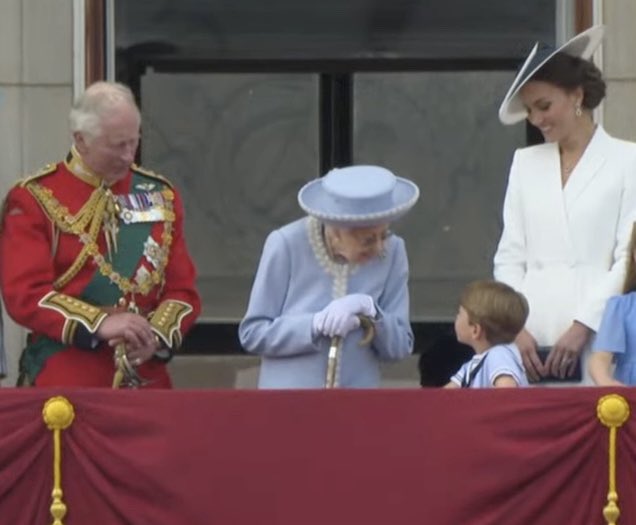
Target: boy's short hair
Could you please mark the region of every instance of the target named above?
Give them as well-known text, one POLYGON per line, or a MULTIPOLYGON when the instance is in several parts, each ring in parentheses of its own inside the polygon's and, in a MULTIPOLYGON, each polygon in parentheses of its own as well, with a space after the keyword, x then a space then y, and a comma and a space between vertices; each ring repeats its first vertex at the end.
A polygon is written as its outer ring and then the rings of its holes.
POLYGON ((527 319, 529 311, 528 303, 525 297, 511 287, 503 283, 491 280, 480 280, 469 283, 464 289, 460 299, 460 305, 466 310, 470 322, 481 326, 488 342, 494 345, 511 343, 523 328, 527 319))

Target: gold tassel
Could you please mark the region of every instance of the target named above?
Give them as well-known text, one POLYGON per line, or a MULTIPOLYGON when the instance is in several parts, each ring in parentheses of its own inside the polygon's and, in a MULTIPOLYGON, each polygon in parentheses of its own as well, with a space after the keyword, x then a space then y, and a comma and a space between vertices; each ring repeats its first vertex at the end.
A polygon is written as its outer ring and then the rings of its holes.
POLYGON ((53 465, 53 484, 52 497, 53 501, 50 507, 50 511, 54 520, 52 525, 63 525, 62 521, 65 516, 67 511, 67 507, 62 499, 63 493, 61 485, 61 431, 69 427, 72 423, 74 419, 74 409, 71 403, 65 397, 59 396, 48 399, 45 403, 43 409, 43 419, 49 430, 53 431, 54 452, 53 465))
POLYGON ((597 416, 601 423, 609 428, 609 487, 607 499, 609 501, 603 510, 603 515, 608 525, 616 525, 620 514, 620 510, 617 504, 618 500, 618 494, 616 488, 616 439, 617 429, 625 423, 629 417, 630 413, 630 409, 628 403, 622 396, 615 394, 610 394, 599 399, 597 406, 597 416))

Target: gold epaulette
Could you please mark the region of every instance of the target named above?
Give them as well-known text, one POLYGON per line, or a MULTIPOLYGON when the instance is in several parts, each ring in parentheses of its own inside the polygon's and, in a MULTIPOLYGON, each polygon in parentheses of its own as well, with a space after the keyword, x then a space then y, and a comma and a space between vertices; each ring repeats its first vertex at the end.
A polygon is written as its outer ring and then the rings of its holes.
POLYGON ((44 176, 51 174, 57 170, 57 164, 53 163, 49 163, 44 166, 34 173, 26 176, 22 178, 18 181, 16 185, 24 187, 31 182, 44 176))
POLYGON ((136 172, 154 179, 158 179, 169 187, 173 189, 173 184, 165 177, 151 170, 149 170, 135 164, 131 166, 132 171, 136 172))

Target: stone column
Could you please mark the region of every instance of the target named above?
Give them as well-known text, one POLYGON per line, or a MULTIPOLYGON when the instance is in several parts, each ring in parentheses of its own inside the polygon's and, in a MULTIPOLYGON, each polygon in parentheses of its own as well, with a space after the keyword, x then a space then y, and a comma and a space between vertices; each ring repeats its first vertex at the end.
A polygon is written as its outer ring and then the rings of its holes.
POLYGON ((608 90, 604 110, 604 126, 611 135, 636 142, 636 2, 632 0, 610 0, 601 2, 602 21, 606 26, 606 36, 603 49, 603 68, 608 90))
MULTIPOLYGON (((45 163, 56 161, 64 156, 70 144, 67 119, 72 99, 72 87, 73 25, 72 0, 1 0, 0 5, 0 154, 2 165, 0 172, 0 198, 4 198, 6 192, 20 177, 36 170, 45 163)), ((2 382, 6 386, 14 385, 17 372, 17 363, 24 339, 24 330, 8 319, 5 311, 5 331, 4 336, 10 368, 10 376, 2 382)), ((28 258, 30 254, 18 254, 28 258)))

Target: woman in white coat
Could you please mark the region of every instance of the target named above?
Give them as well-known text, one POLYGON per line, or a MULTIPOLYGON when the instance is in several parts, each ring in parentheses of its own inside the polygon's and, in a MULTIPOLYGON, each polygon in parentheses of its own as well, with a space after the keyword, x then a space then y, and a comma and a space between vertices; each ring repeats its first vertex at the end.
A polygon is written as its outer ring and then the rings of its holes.
POLYGON ((541 131, 546 143, 517 150, 512 163, 504 206, 504 228, 494 259, 494 277, 514 287, 526 296, 530 305, 530 314, 526 326, 517 339, 529 379, 534 382, 548 377, 567 378, 572 376, 598 327, 607 298, 620 292, 627 262, 629 237, 636 210, 636 144, 613 138, 593 121, 592 112, 605 96, 605 85, 600 72, 589 60, 601 40, 603 28, 598 25, 578 35, 557 49, 536 43, 500 107, 499 118, 506 125, 526 119, 541 131), (547 358, 543 364, 536 348, 551 347, 547 358))

